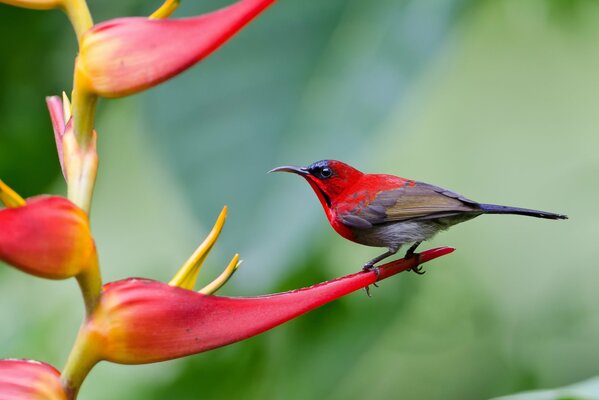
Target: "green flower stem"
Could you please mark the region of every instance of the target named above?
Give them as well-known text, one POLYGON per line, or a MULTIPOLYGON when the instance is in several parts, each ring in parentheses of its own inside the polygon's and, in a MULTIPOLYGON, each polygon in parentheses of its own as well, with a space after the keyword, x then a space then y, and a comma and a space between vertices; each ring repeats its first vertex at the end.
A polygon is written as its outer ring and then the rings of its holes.
POLYGON ((98 261, 96 255, 94 261, 89 267, 84 270, 76 277, 84 300, 86 312, 86 316, 90 317, 98 304, 102 290, 102 280, 98 261))
POLYGON ((61 382, 64 389, 67 394, 69 400, 76 399, 80 388, 84 380, 91 370, 99 360, 99 356, 95 350, 99 350, 101 342, 94 340, 95 336, 89 326, 87 318, 78 334, 70 353, 66 364, 61 375, 61 382))
POLYGON ((85 89, 85 78, 76 69, 74 79, 74 85, 72 101, 72 108, 73 128, 77 142, 82 149, 86 150, 91 144, 93 136, 97 96, 85 89))
POLYGON ((67 15, 74 29, 78 39, 80 40, 83 34, 93 26, 93 21, 87 4, 85 0, 63 0, 63 4, 62 8, 67 15))
POLYGON ((64 155, 66 163, 68 190, 68 198, 89 214, 97 172, 98 159, 96 149, 96 140, 94 128, 95 112, 97 100, 97 96, 86 90, 85 81, 76 69, 74 79, 74 86, 72 102, 72 137, 67 133, 63 139, 64 155))

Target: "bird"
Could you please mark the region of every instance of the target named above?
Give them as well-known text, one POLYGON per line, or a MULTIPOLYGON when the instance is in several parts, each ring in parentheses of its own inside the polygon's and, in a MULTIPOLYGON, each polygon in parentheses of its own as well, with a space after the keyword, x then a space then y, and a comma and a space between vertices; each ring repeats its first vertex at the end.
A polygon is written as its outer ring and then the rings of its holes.
MULTIPOLYGON (((438 233, 456 224, 470 220, 483 214, 514 214, 554 220, 568 219, 567 215, 523 208, 481 203, 469 199, 459 194, 431 184, 386 174, 366 174, 347 164, 336 160, 322 160, 305 167, 287 165, 274 168, 268 172, 287 172, 296 174, 304 178, 312 188, 321 203, 330 224, 337 233, 348 240, 367 246, 388 248, 386 252, 364 263, 363 269, 378 272, 377 263, 397 253, 403 244, 412 244, 406 252, 405 258, 413 257, 417 248, 422 242, 430 239, 438 233)), ((413 267, 413 271, 419 274, 425 273, 418 267, 413 267)))

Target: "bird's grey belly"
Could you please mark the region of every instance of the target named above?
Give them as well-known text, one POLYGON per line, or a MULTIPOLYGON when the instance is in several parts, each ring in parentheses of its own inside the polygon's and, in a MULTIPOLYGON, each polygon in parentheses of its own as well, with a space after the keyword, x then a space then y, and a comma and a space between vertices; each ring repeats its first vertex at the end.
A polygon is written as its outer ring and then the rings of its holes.
POLYGON ((362 244, 375 247, 387 247, 393 250, 397 250, 404 244, 418 242, 427 240, 431 238, 440 231, 448 228, 453 225, 475 217, 479 214, 471 214, 426 220, 412 220, 408 221, 387 223, 373 226, 369 229, 363 230, 354 229, 353 232, 355 241, 362 244))

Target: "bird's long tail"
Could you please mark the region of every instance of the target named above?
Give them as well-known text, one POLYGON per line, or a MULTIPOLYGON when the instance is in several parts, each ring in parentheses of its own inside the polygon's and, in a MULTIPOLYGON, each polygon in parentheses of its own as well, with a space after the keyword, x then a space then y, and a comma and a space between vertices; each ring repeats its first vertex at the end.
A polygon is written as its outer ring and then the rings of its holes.
POLYGON ((557 220, 558 219, 569 219, 566 215, 559 214, 536 210, 521 208, 505 206, 489 204, 480 204, 480 209, 486 213, 491 214, 513 214, 529 216, 540 218, 557 220))

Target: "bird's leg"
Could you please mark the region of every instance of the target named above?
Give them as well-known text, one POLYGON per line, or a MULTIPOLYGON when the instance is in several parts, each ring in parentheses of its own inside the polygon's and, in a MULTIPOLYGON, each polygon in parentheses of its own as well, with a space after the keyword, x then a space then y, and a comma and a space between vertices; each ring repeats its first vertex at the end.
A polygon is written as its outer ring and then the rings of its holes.
MULTIPOLYGON (((363 271, 374 271, 376 275, 378 280, 380 273, 379 268, 374 266, 378 262, 394 254, 399 250, 397 249, 394 250, 390 249, 388 251, 381 255, 374 258, 366 263, 363 267, 363 271)), ((368 285, 365 289, 367 296, 371 297, 368 285)), ((375 283, 372 284, 377 288, 379 286, 375 283)))
POLYGON ((420 240, 419 242, 415 242, 406 252, 405 256, 403 257, 408 259, 411 258, 415 253, 415 251, 417 248, 422 242, 420 240))
POLYGON ((391 256, 397 253, 398 249, 389 249, 388 251, 376 257, 364 264, 363 269, 365 271, 369 271, 374 269, 378 277, 378 268, 374 267, 375 264, 381 261, 386 258, 391 256))
MULTIPOLYGON (((415 242, 407 251, 404 257, 406 259, 408 259, 414 257, 416 248, 423 242, 415 242)), ((427 271, 422 271, 422 267, 420 266, 416 266, 410 269, 417 274, 421 275, 425 273, 427 271)))

